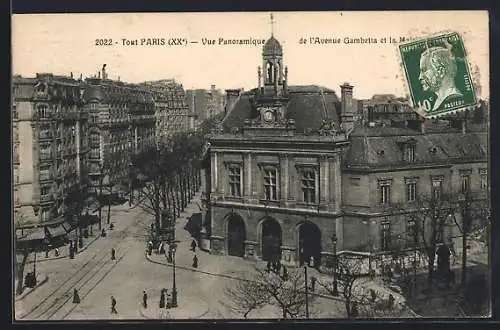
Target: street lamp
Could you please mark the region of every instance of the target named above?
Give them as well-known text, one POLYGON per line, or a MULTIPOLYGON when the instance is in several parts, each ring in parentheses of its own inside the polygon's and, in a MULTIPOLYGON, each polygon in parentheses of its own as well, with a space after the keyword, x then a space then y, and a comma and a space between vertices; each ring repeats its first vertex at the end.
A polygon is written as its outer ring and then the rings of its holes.
POLYGON ((176 275, 175 271, 176 269, 175 256, 177 245, 176 243, 172 243, 170 246, 171 250, 172 250, 173 264, 173 278, 172 297, 172 307, 177 307, 177 298, 176 279, 176 275))
POLYGON ((131 206, 133 201, 133 172, 132 174, 133 168, 133 164, 131 163, 129 163, 129 177, 130 175, 129 184, 129 206, 131 206))
POLYGON ((465 287, 466 281, 466 271, 467 265, 466 267, 467 259, 467 234, 469 229, 470 221, 470 202, 469 195, 467 192, 464 194, 460 194, 458 198, 458 202, 461 210, 462 222, 461 228, 462 234, 462 263, 461 280, 461 284, 465 287))
POLYGON ((334 296, 337 296, 338 294, 337 273, 337 238, 335 233, 334 233, 331 239, 332 240, 333 256, 333 292, 332 292, 334 296))
POLYGON ((306 314, 306 318, 309 319, 309 310, 308 293, 308 284, 307 265, 304 265, 305 284, 305 302, 306 314))

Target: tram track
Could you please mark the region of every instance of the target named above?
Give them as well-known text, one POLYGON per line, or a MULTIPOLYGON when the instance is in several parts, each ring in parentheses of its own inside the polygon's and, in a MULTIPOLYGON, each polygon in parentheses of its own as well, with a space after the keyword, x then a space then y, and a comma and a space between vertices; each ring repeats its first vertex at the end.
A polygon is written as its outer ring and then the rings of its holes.
MULTIPOLYGON (((118 241, 112 241, 95 253, 81 266, 70 276, 38 304, 19 318, 26 320, 46 320, 51 319, 65 306, 72 297, 75 287, 79 292, 86 284, 90 283, 90 289, 85 292, 82 298, 88 295, 112 270, 122 259, 130 249, 125 248, 119 259, 115 261, 110 261, 110 250, 113 248, 123 251, 117 247, 124 247, 130 244, 124 244, 124 239, 133 234, 133 230, 137 224, 144 220, 141 212, 135 216, 133 222, 122 230, 116 238, 118 241), (98 278, 95 284, 90 282, 98 278), (105 274, 100 277, 97 276, 101 273, 105 274)), ((73 308, 63 314, 63 318, 67 316, 74 309, 74 305, 73 308)))

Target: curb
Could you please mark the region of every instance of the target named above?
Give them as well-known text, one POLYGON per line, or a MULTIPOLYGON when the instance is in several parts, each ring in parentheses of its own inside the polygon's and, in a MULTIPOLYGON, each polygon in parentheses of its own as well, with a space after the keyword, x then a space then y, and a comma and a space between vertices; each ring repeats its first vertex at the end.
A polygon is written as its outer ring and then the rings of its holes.
MULTIPOLYGON (((214 276, 232 279, 235 280, 244 280, 244 279, 233 276, 228 275, 209 272, 190 267, 176 265, 176 268, 193 271, 209 275, 214 276)), ((309 294, 315 296, 337 301, 344 302, 343 298, 325 294, 321 293, 317 293, 309 292, 309 294)), ((154 260, 146 253, 145 254, 146 258, 149 262, 169 267, 173 267, 173 265, 168 263, 161 262, 154 260)), ((422 317, 415 312, 406 304, 398 302, 398 304, 409 309, 411 314, 412 314, 416 317, 422 317)))
MULTIPOLYGON (((97 235, 89 241, 88 244, 87 244, 81 248, 78 249, 77 255, 84 251, 91 245, 101 237, 98 235, 97 235)), ((57 260, 60 259, 67 258, 70 256, 66 255, 61 255, 57 257, 41 258, 42 259, 37 258, 37 263, 47 261, 57 260)), ((27 262, 27 264, 31 264, 35 261, 29 261, 31 262, 27 262)))
MULTIPOLYGON (((208 275, 236 280, 246 280, 241 278, 233 276, 205 271, 196 268, 176 265, 176 268, 202 273, 208 275)), ((333 300, 340 301, 345 301, 342 298, 324 294, 320 293, 314 293, 310 292, 309 294, 320 297, 333 300)), ((161 262, 154 260, 146 253, 146 258, 149 262, 169 267, 173 267, 173 265, 168 263, 161 262)))
POLYGON ((146 316, 144 313, 144 309, 141 307, 139 307, 139 313, 143 318, 151 320, 174 320, 193 319, 199 319, 209 313, 210 309, 208 307, 206 311, 199 315, 187 318, 172 318, 171 316, 167 318, 163 319, 146 316))
POLYGON ((37 284, 34 288, 29 288, 22 293, 21 295, 15 296, 15 300, 18 301, 22 300, 27 296, 37 289, 37 288, 41 286, 47 282, 49 278, 48 275, 44 274, 44 278, 40 281, 37 284))

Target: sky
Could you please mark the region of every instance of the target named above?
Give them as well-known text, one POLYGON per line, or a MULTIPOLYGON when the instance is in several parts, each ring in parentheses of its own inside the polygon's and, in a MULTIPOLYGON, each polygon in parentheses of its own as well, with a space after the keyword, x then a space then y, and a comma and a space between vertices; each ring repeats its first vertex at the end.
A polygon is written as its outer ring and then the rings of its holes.
POLYGON ((96 74, 103 64, 107 64, 108 78, 134 83, 147 80, 176 79, 186 88, 209 88, 212 84, 221 89, 238 88, 250 89, 258 86, 257 67, 262 64, 262 44, 237 45, 219 44, 219 39, 252 39, 256 41, 268 40, 272 31, 284 50, 284 64, 288 66, 288 85, 302 85, 313 84, 331 88, 339 92, 341 83, 348 82, 354 86, 354 98, 370 98, 374 94, 392 94, 405 97, 407 93, 396 43, 389 43, 389 38, 418 38, 450 31, 458 32, 463 38, 470 66, 479 87, 481 98, 489 98, 489 44, 487 11, 460 11, 406 12, 388 11, 384 12, 273 12, 275 24, 271 24, 269 12, 208 13, 145 13, 77 14, 17 14, 12 17, 12 73, 30 77, 41 72, 88 77, 96 74), (310 39, 317 38, 341 39, 338 44, 311 44, 310 39), (376 39, 377 43, 351 44, 344 41, 351 38, 376 39), (164 38, 166 45, 146 45, 146 39, 164 38), (207 40, 215 40, 215 44, 202 44, 207 40), (130 41, 129 45, 124 44, 123 38, 130 41), (300 42, 301 38, 307 40, 306 44, 300 42), (185 44, 177 45, 177 40, 185 44))

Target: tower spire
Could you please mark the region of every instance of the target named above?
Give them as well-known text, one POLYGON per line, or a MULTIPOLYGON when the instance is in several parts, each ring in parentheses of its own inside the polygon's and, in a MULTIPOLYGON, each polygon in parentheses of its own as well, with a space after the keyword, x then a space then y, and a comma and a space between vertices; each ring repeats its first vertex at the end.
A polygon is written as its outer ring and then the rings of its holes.
POLYGON ((271 13, 270 16, 271 31, 271 35, 273 38, 274 34, 274 25, 275 23, 273 13, 271 13))

